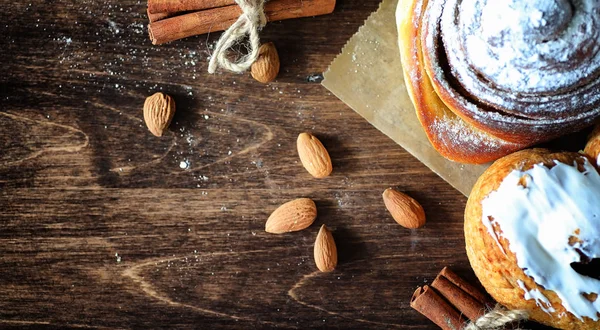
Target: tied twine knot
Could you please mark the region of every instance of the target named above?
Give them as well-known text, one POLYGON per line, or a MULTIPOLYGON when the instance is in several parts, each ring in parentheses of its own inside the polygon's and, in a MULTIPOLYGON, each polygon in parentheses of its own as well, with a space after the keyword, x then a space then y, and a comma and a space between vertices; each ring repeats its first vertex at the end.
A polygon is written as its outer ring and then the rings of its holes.
MULTIPOLYGON (((528 318, 528 312, 521 310, 508 310, 498 304, 494 309, 479 318, 473 322, 466 325, 463 330, 493 330, 504 329, 505 326, 511 323, 529 319, 528 318)), ((515 330, 519 330, 519 328, 515 328, 515 330)))
POLYGON ((233 25, 223 33, 216 45, 208 66, 208 72, 213 74, 218 67, 237 73, 245 72, 258 57, 258 50, 260 46, 259 30, 266 25, 267 20, 264 11, 264 4, 265 0, 235 0, 243 12, 233 25), (228 57, 228 51, 235 43, 244 39, 247 35, 249 39, 249 52, 236 61, 230 61, 228 57))

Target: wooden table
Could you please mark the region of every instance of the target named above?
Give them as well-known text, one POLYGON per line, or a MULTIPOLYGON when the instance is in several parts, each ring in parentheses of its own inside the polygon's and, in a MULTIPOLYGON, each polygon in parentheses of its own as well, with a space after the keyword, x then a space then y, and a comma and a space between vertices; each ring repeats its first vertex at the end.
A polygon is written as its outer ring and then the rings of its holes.
POLYGON ((206 73, 209 51, 219 34, 195 37, 162 46, 152 46, 146 34, 145 1, 29 1, 6 2, 2 12, 0 107, 0 328, 274 328, 374 328, 436 329, 429 321, 409 308, 409 300, 415 288, 431 281, 444 266, 451 266, 458 274, 475 281, 464 250, 462 221, 465 198, 319 85, 318 78, 349 38, 377 6, 379 1, 339 1, 333 15, 271 23, 262 31, 262 39, 277 44, 283 68, 276 82, 264 86, 246 75, 223 73, 211 76, 206 73), (280 236, 264 233, 264 221, 279 204, 298 197, 311 197, 317 202, 319 215, 314 225, 303 231, 280 236), (429 219, 425 228, 409 231, 394 223, 382 204, 381 193, 390 185, 410 194, 422 203, 429 219), (300 166, 295 147, 296 136, 305 130, 318 135, 329 150, 334 163, 334 174, 327 179, 315 180, 300 166), (158 90, 175 96, 178 111, 168 133, 160 139, 149 134, 142 120, 143 99, 158 90), (331 228, 339 249, 339 267, 334 273, 318 273, 311 254, 314 240, 321 223, 331 228))

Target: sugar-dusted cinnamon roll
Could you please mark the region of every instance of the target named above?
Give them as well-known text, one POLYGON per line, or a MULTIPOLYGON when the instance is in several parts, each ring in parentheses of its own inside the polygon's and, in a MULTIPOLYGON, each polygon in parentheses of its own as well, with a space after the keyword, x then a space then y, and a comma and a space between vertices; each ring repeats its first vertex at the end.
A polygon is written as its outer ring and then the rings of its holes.
POLYGON ((509 309, 527 311, 531 320, 562 329, 595 330, 600 328, 600 175, 592 160, 582 154, 566 152, 555 153, 542 149, 520 151, 497 160, 479 179, 471 192, 465 212, 465 237, 467 253, 472 267, 482 284, 493 298, 509 309))
MULTIPOLYGON (((483 0, 400 0, 397 13, 400 46, 406 83, 422 123, 434 146, 441 150, 439 127, 444 125, 455 126, 457 121, 470 136, 485 136, 487 141, 493 141, 494 146, 471 162, 494 159, 520 148, 550 139, 582 128, 593 123, 600 115, 600 2, 593 0, 505 0, 501 1, 483 0), (435 121, 426 118, 436 117, 435 121)), ((464 162, 461 156, 465 148, 474 148, 465 141, 453 145, 456 151, 444 156, 464 162)))

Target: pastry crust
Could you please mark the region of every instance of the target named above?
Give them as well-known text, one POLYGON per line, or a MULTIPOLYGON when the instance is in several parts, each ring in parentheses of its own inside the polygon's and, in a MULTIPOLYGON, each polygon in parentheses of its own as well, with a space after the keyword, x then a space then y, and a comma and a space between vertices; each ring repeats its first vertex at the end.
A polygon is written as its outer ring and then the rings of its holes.
MULTIPOLYGON (((595 322, 589 318, 579 319, 565 309, 556 293, 540 286, 519 267, 515 256, 509 248, 510 242, 500 235, 497 243, 489 233, 482 221, 482 201, 492 192, 497 190, 506 176, 514 170, 526 171, 541 163, 550 168, 558 161, 565 164, 584 164, 587 157, 578 153, 566 152, 554 153, 545 149, 530 149, 514 153, 498 160, 482 175, 476 183, 468 200, 465 212, 465 237, 467 254, 474 272, 490 295, 500 303, 509 309, 528 311, 531 319, 544 324, 562 329, 579 329, 583 330, 600 329, 600 321, 595 322), (536 305, 536 300, 524 300, 524 290, 520 288, 518 280, 529 290, 539 290, 548 299, 555 311, 549 314, 536 305), (506 254, 498 247, 499 242, 506 254)), ((498 228, 493 229, 498 232, 498 228)))

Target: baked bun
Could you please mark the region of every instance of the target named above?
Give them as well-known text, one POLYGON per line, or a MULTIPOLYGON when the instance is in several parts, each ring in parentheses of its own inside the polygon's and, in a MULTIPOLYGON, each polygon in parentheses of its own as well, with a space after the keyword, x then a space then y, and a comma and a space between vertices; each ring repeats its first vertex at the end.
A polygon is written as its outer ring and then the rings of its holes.
POLYGON ((600 125, 597 125, 591 134, 584 150, 585 153, 592 158, 596 160, 598 165, 600 165, 600 125))
POLYGON ((432 146, 445 158, 461 163, 480 164, 489 162, 510 153, 528 146, 528 143, 511 142, 490 134, 467 123, 451 110, 440 98, 436 93, 423 65, 423 54, 421 46, 421 28, 420 21, 425 12, 427 0, 400 0, 396 12, 396 19, 398 30, 400 55, 402 59, 403 72, 407 90, 412 102, 415 107, 417 116, 432 146))
POLYGON ((473 270, 490 295, 501 304, 511 310, 526 310, 532 320, 561 329, 600 329, 600 247, 600 176, 595 165, 587 156, 569 152, 554 153, 544 149, 532 149, 514 153, 497 160, 477 181, 468 200, 465 215, 465 236, 467 253, 473 270))
POLYGON ((400 0, 396 13, 401 57, 406 84, 420 121, 432 144, 444 157, 461 162, 478 163, 496 159, 517 150, 579 130, 594 123, 600 116, 600 2, 593 0, 570 1, 566 0, 509 0, 497 1, 463 0, 400 0))

